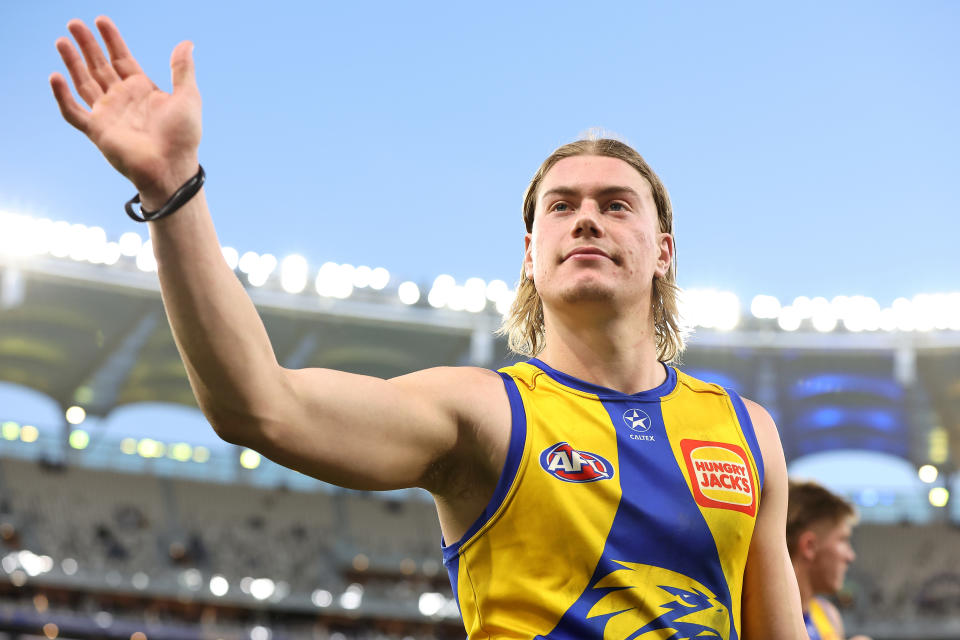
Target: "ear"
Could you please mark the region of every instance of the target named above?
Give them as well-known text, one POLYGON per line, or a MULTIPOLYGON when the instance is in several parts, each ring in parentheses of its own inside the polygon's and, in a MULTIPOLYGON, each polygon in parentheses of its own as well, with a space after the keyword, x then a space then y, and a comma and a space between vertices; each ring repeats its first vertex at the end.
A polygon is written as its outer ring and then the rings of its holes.
POLYGON ((660 252, 657 261, 655 273, 657 278, 664 278, 672 265, 675 250, 674 239, 672 235, 668 233, 660 233, 658 239, 660 252))
POLYGON ((797 552, 800 557, 807 561, 812 561, 817 554, 819 547, 819 539, 816 533, 810 529, 801 533, 797 541, 797 552))
POLYGON ((533 261, 532 233, 526 233, 524 237, 524 254, 523 267, 524 273, 529 280, 533 281, 534 268, 533 261))

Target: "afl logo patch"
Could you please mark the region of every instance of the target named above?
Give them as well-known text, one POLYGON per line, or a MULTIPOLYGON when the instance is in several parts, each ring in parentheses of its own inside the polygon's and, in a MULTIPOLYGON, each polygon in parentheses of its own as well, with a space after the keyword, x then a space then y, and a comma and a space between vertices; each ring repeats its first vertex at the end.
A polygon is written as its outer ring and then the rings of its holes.
POLYGON ((720 508, 742 512, 752 517, 756 515, 757 505, 757 493, 752 468, 747 456, 742 448, 734 444, 717 442, 693 440, 683 440, 680 445, 685 461, 690 480, 690 486, 697 504, 703 507, 720 508))
POLYGON ((647 432, 651 426, 651 419, 647 413, 640 409, 633 408, 625 411, 623 415, 623 420, 627 427, 636 432, 647 432))
POLYGON ((593 482, 612 478, 614 474, 613 466, 604 458, 594 453, 574 449, 570 444, 564 441, 547 448, 540 455, 540 464, 545 471, 554 477, 566 482, 579 483, 593 482))

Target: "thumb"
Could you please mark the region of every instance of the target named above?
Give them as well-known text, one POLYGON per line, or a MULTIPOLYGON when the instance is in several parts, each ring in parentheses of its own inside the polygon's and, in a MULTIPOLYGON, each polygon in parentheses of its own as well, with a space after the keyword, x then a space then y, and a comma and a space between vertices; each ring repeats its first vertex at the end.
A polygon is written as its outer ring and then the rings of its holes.
POLYGON ((188 41, 183 41, 178 44, 172 52, 170 61, 172 77, 173 92, 176 93, 183 91, 182 90, 196 89, 194 65, 192 54, 194 46, 192 42, 188 41))

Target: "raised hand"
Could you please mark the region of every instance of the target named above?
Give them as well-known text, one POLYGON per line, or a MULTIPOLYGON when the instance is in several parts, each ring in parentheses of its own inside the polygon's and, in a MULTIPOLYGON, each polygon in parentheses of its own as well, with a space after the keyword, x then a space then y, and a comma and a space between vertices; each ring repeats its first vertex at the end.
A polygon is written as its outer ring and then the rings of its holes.
POLYGON ((109 18, 101 16, 94 20, 109 53, 109 62, 89 28, 80 20, 70 20, 68 29, 82 52, 82 58, 68 38, 62 37, 56 41, 56 47, 66 66, 78 95, 91 109, 86 109, 73 98, 68 83, 60 73, 52 73, 49 80, 64 119, 89 137, 113 166, 133 183, 140 193, 145 209, 157 209, 174 191, 198 170, 197 150, 201 136, 201 100, 195 81, 191 42, 185 40, 176 46, 171 55, 173 94, 162 91, 147 77, 130 53, 117 28, 109 18))

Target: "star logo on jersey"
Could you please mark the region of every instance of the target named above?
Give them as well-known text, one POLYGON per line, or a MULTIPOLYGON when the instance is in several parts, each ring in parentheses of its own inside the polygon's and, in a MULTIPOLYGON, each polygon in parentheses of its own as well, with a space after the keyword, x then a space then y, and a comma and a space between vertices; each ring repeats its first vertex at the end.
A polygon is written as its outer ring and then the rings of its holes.
POLYGON ((630 408, 623 413, 622 418, 626 426, 635 433, 628 434, 631 440, 655 441, 655 436, 647 433, 651 428, 652 424, 652 420, 648 414, 641 409, 634 408, 630 408))
POLYGON ((614 474, 614 469, 612 464, 600 455, 590 452, 575 449, 568 443, 563 441, 549 447, 542 452, 540 456, 541 467, 552 476, 565 482, 578 483, 593 482, 612 478, 614 474))
POLYGON ((607 616, 603 634, 604 640, 721 640, 730 634, 730 617, 728 609, 709 588, 686 575, 663 568, 644 564, 616 561, 623 568, 614 570, 602 578, 594 585, 595 589, 614 589, 595 603, 586 618, 607 616))
POLYGON ((651 426, 651 418, 641 409, 632 408, 625 411, 623 415, 623 419, 626 425, 632 430, 638 432, 647 432, 651 426))

